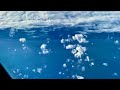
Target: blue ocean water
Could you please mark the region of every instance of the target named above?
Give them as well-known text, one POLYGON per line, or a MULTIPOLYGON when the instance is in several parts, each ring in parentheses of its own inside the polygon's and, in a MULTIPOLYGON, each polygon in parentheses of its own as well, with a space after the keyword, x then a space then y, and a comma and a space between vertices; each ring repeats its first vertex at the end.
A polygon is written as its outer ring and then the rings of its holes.
MULTIPOLYGON (((2 30, 0 30, 0 61, 10 76, 14 79, 67 79, 76 79, 82 77, 80 78, 91 79, 107 79, 107 78, 111 79, 120 78, 119 74, 120 74, 119 68, 120 68, 120 33, 116 32, 117 33, 113 32, 110 33, 106 32, 97 33, 93 32, 90 32, 84 33, 85 27, 77 27, 55 26, 48 26, 50 27, 46 27, 27 29, 13 29, 9 28, 2 30), (64 48, 68 45, 79 45, 83 47, 86 47, 86 52, 80 57, 74 57, 76 56, 71 53, 71 50, 64 48), (85 37, 83 39, 87 40, 89 42, 85 43, 80 43, 76 40, 74 40, 71 38, 77 34, 81 34, 85 37), (23 38, 27 41, 21 42, 19 38, 23 38), (63 38, 63 44, 61 41, 63 38), (43 51, 41 50, 45 50, 45 52, 43 51), (43 48, 40 47, 43 46, 43 48)), ((90 29, 94 30, 95 26, 88 29, 90 29)))

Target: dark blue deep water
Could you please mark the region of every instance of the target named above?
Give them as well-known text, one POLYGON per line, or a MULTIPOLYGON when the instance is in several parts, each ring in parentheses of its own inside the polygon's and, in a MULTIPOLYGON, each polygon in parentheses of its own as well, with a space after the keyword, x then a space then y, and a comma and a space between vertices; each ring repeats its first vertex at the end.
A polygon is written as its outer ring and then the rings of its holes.
POLYGON ((120 75, 120 42, 119 44, 120 38, 120 33, 107 33, 103 32, 99 33, 87 32, 85 34, 83 27, 74 27, 56 26, 52 26, 50 27, 46 27, 27 29, 21 30, 23 29, 15 29, 7 28, 9 29, 0 30, 0 61, 10 76, 14 79, 46 79, 50 78, 55 79, 75 79, 80 77, 84 77, 86 79, 98 79, 109 78, 111 79, 120 78, 119 73, 120 75), (66 49, 65 47, 70 44, 73 45, 79 45, 83 47, 86 47, 86 51, 82 54, 81 58, 75 58, 75 56, 71 53, 71 49, 66 49), (77 34, 82 34, 85 40, 89 42, 86 43, 80 43, 76 40, 74 40, 71 38, 77 34), (19 38, 23 38, 27 41, 21 42, 19 38), (61 39, 67 40, 62 43, 61 44, 61 39), (43 46, 47 45, 41 49, 42 44, 43 46), (68 42, 67 39, 71 39, 68 42), (41 50, 46 50, 44 54, 44 51, 41 50), (87 59, 89 61, 86 61, 86 57, 87 59))

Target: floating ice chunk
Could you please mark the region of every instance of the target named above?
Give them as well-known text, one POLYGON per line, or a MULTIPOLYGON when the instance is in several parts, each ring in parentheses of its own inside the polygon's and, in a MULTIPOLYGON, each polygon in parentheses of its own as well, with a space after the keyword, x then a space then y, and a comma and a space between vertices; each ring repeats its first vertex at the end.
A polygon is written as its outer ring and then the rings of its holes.
POLYGON ((23 43, 27 41, 26 40, 25 38, 20 38, 19 41, 23 43))
POLYGON ((63 67, 66 68, 68 66, 65 64, 63 64, 63 67))
POLYGON ((76 75, 77 79, 84 79, 84 77, 82 76, 76 75))
POLYGON ((101 63, 103 64, 101 65, 108 66, 108 63, 101 63))
POLYGON ((71 49, 75 48, 75 45, 72 45, 70 44, 66 46, 66 49, 71 49))

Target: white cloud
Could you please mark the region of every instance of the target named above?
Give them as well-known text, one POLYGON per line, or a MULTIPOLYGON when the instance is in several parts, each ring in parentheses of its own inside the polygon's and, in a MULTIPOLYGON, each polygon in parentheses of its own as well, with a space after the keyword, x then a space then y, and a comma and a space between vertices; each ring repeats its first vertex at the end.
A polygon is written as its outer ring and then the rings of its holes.
POLYGON ((101 65, 108 66, 108 63, 101 63, 103 64, 101 65))
POLYGON ((37 72, 40 73, 42 72, 42 68, 37 68, 37 72))
POLYGON ((25 38, 20 38, 19 41, 23 43, 27 41, 26 40, 25 38))
POLYGON ((47 45, 46 44, 42 44, 40 48, 43 49, 45 49, 47 45))
POLYGON ((65 68, 68 66, 64 63, 63 66, 65 68))
POLYGON ((48 46, 46 44, 42 44, 40 47, 40 49, 43 51, 38 53, 40 54, 48 54, 49 52, 49 51, 46 47, 48 46))
POLYGON ((81 56, 84 54, 84 52, 86 51, 86 47, 82 47, 83 46, 77 45, 77 47, 76 47, 76 51, 75 51, 76 53, 72 52, 72 54, 74 54, 74 56, 75 58, 81 58, 81 56), (77 51, 77 52, 76 52, 77 51))
POLYGON ((76 75, 77 79, 84 79, 84 77, 82 76, 76 75))
POLYGON ((62 40, 59 42, 64 43, 65 42, 64 39, 60 39, 62 40))
POLYGON ((75 45, 70 45, 70 44, 66 46, 66 49, 71 49, 75 48, 75 45))
POLYGON ((84 37, 82 34, 74 34, 76 35, 71 37, 73 38, 71 39, 76 40, 80 43, 87 43, 88 42, 84 37))
MULTIPOLYGON (((120 11, 88 11, 0 11, 0 27, 1 29, 6 28, 13 28, 17 29, 22 28, 30 28, 46 26, 55 25, 72 25, 70 26, 80 25, 79 23, 90 23, 98 21, 100 21, 97 27, 99 29, 93 30, 90 31, 95 32, 120 32, 119 19, 120 21, 120 11)), ((94 28, 94 24, 90 25, 88 24, 88 26, 93 26, 94 28)), ((12 35, 13 34, 9 35, 12 36, 12 35)))
POLYGON ((119 41, 117 40, 114 41, 115 44, 119 44, 119 41))

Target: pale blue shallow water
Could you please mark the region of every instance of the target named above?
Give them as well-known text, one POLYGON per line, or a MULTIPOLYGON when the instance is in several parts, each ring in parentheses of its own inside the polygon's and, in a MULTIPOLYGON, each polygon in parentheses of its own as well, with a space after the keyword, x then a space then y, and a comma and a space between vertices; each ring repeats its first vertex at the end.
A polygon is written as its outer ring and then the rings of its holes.
MULTIPOLYGON (((120 65, 120 43, 115 43, 116 40, 120 41, 120 33, 95 33, 90 32, 82 35, 86 35, 85 39, 89 42, 80 44, 76 41, 66 42, 67 43, 63 44, 60 42, 62 38, 67 39, 65 38, 71 37, 70 38, 76 34, 80 34, 81 33, 77 31, 84 31, 84 27, 75 27, 55 26, 50 26, 52 27, 47 27, 35 28, 23 30, 16 30, 8 28, 7 30, 0 30, 0 61, 10 76, 15 79, 46 79, 50 78, 55 79, 76 79, 76 75, 82 76, 86 79, 95 79, 108 78, 112 79, 116 78, 120 78, 119 73, 120 75, 120 69, 119 71, 120 65), (83 46, 87 48, 86 52, 87 53, 81 56, 82 61, 80 63, 78 62, 79 58, 75 58, 73 54, 71 54, 70 50, 65 49, 64 46, 69 44, 78 44, 83 46), (40 54, 41 50, 40 47, 42 44, 46 44, 48 46, 46 47, 49 52, 50 53, 44 54, 40 54), (20 42, 19 39, 21 38, 25 38, 27 42, 20 42), (85 61, 86 56, 89 56, 90 61, 89 62, 85 61), (67 67, 63 67, 63 63, 67 65, 67 67), (92 66, 91 63, 95 63, 92 66)), ((94 26, 92 29, 95 28, 94 26)))

